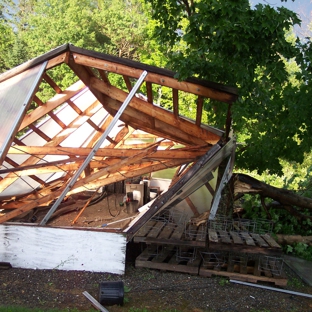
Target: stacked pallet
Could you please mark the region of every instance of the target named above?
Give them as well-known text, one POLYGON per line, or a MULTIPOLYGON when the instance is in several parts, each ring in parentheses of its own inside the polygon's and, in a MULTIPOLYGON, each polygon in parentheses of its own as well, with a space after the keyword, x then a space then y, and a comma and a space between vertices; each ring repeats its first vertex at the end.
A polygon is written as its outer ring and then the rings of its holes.
POLYGON ((161 220, 151 220, 134 236, 134 242, 142 242, 146 243, 146 249, 137 258, 135 263, 136 267, 140 267, 193 274, 210 277, 216 275, 247 282, 270 282, 280 286, 286 286, 287 279, 283 271, 282 249, 275 241, 270 234, 266 233, 261 234, 228 227, 223 228, 201 224, 197 226, 193 224, 186 224, 183 228, 179 225, 161 220))

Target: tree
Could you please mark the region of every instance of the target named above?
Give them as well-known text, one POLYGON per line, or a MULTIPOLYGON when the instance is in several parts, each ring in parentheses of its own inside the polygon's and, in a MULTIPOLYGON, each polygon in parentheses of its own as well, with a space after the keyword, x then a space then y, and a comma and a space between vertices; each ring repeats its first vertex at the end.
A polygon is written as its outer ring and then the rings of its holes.
MULTIPOLYGON (((161 1, 145 0, 153 6, 153 17, 157 22, 156 33, 162 47, 168 52, 170 59, 169 67, 178 72, 177 78, 182 79, 194 76, 238 87, 240 97, 233 107, 233 127, 241 145, 238 150, 236 163, 238 167, 262 172, 268 170, 272 173, 281 172, 280 159, 302 161, 305 152, 310 152, 310 139, 312 132, 310 120, 312 115, 310 100, 310 77, 306 69, 310 63, 310 46, 308 42, 304 47, 298 39, 288 35, 293 26, 300 23, 296 14, 282 7, 275 10, 268 5, 257 5, 253 10, 248 1, 220 0, 205 1, 197 0, 165 0, 161 1), (299 67, 291 74, 288 69, 288 63, 295 58, 299 67)), ((224 119, 222 107, 218 105, 217 114, 210 114, 210 120, 220 127, 219 117, 224 119)), ((215 103, 209 102, 205 106, 210 112, 215 103)))
POLYGON ((95 18, 100 27, 101 31, 111 40, 112 46, 111 48, 107 53, 121 57, 137 60, 140 60, 140 52, 145 45, 146 45, 147 39, 145 28, 147 24, 147 19, 144 13, 141 1, 137 0, 126 1, 122 0, 99 0, 95 18))
POLYGON ((302 222, 308 220, 309 224, 309 228, 312 223, 312 199, 310 198, 301 196, 291 191, 285 189, 277 188, 273 186, 269 185, 247 175, 241 174, 236 174, 231 178, 234 180, 235 190, 236 196, 239 197, 245 194, 255 194, 260 195, 261 201, 262 206, 266 212, 269 219, 271 219, 269 208, 282 209, 286 210, 289 214, 293 215, 302 225, 302 222), (274 200, 267 205, 264 200, 266 198, 270 198, 274 200), (306 210, 306 213, 302 212, 306 210))
POLYGON ((5 71, 9 69, 10 68, 8 65, 7 61, 8 57, 7 56, 14 41, 14 34, 12 28, 8 25, 7 20, 5 16, 6 12, 5 11, 5 2, 0 2, 0 35, 1 33, 0 42, 0 73, 5 71))

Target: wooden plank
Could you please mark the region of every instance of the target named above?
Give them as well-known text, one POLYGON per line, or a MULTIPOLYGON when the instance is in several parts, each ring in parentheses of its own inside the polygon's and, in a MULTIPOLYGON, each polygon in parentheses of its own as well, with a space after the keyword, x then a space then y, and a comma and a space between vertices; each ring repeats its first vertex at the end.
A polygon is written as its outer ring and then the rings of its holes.
MULTIPOLYGON (((172 88, 190 93, 192 93, 217 100, 222 102, 231 103, 235 101, 237 97, 237 95, 233 93, 233 89, 221 91, 216 88, 212 88, 201 85, 191 82, 183 81, 179 81, 171 77, 158 74, 152 72, 156 69, 151 70, 147 69, 149 72, 148 76, 145 79, 146 82, 162 85, 172 88)), ((106 60, 102 60, 76 53, 73 53, 73 56, 75 63, 108 71, 117 73, 123 75, 127 75, 135 78, 139 78, 141 73, 142 73, 142 69, 138 69, 106 60)), ((226 88, 222 86, 224 90, 226 88)))
MULTIPOLYGON (((150 130, 158 128, 163 131, 161 126, 168 126, 172 135, 174 135, 173 131, 177 132, 177 130, 186 136, 191 136, 192 134, 193 144, 198 140, 198 144, 203 144, 204 140, 213 144, 217 143, 220 138, 221 137, 211 132, 206 131, 192 123, 184 121, 180 118, 175 117, 171 112, 167 112, 159 107, 149 103, 139 98, 133 98, 127 109, 124 113, 130 115, 132 119, 140 119, 139 122, 150 124, 149 125, 150 130)), ((126 99, 127 93, 113 86, 107 84, 101 80, 95 77, 90 77, 90 86, 118 101, 122 102, 126 99)), ((106 102, 106 105, 115 110, 117 109, 112 101, 111 103, 106 102)), ((148 131, 150 133, 154 132, 148 131)))
POLYGON ((164 262, 167 258, 171 258, 175 253, 175 248, 176 247, 172 246, 168 248, 169 247, 162 246, 159 254, 158 254, 150 261, 157 262, 164 262))
POLYGON ((172 91, 173 108, 173 113, 177 118, 179 115, 179 101, 178 90, 173 88, 172 91))
POLYGON ((201 267, 199 271, 199 275, 202 276, 206 277, 217 276, 222 276, 230 278, 228 279, 233 279, 241 281, 249 282, 253 283, 266 282, 273 283, 279 286, 287 286, 287 278, 277 278, 262 276, 255 276, 248 274, 242 274, 233 272, 219 271, 215 270, 205 269, 201 267))
MULTIPOLYGON (((19 154, 54 155, 71 155, 88 156, 92 150, 91 148, 79 147, 69 147, 45 146, 28 146, 16 145, 11 147, 10 148, 8 154, 19 154)), ((196 158, 201 156, 206 153, 208 149, 203 148, 196 150, 187 150, 183 149, 165 150, 156 150, 151 157, 146 156, 146 158, 161 159, 196 158)), ((95 152, 95 156, 110 157, 118 157, 122 158, 131 157, 137 155, 139 151, 134 149, 124 148, 113 149, 111 148, 101 148, 95 152)))
POLYGON ((171 234, 174 230, 175 228, 171 225, 166 224, 166 226, 164 226, 161 232, 158 237, 160 239, 169 239, 171 234))
POLYGON ((247 257, 246 255, 242 255, 240 258, 240 274, 247 274, 247 261, 246 257, 247 257))
POLYGON ((199 214, 199 213, 196 207, 188 196, 187 198, 186 196, 185 200, 188 205, 193 213, 195 215, 193 216, 198 216, 199 214))
POLYGON ((196 125, 200 126, 201 124, 202 115, 203 107, 203 97, 201 96, 199 96, 197 100, 197 104, 196 117, 196 125))
POLYGON ((184 233, 184 227, 178 226, 177 226, 174 230, 171 236, 171 239, 176 240, 180 240, 182 237, 184 233))
POLYGON ((149 220, 144 226, 140 228, 140 229, 134 237, 134 240, 135 242, 138 237, 143 237, 147 235, 147 234, 156 223, 156 222, 157 221, 149 220))
POLYGON ((251 233, 251 235, 254 240, 260 247, 269 247, 269 245, 263 240, 259 234, 251 233))
POLYGON ((12 265, 8 262, 0 262, 0 269, 11 269, 12 267, 12 265))
POLYGON ((244 244, 244 243, 238 233, 233 231, 230 231, 230 234, 234 243, 234 244, 238 244, 240 245, 244 244))
MULTIPOLYGON (((145 249, 136 259, 136 260, 141 261, 146 261, 151 258, 151 249, 148 249, 153 247, 151 246, 149 246, 151 247, 145 249)), ((156 251, 156 246, 154 246, 155 248, 156 251)))
POLYGON ((199 268, 196 264, 195 266, 184 264, 180 264, 180 263, 176 258, 176 254, 174 253, 171 257, 168 262, 159 262, 157 261, 157 257, 154 258, 150 261, 143 261, 138 257, 135 262, 135 267, 149 268, 154 269, 177 272, 193 274, 197 275, 198 273, 199 268))
POLYGON ((154 226, 153 226, 151 230, 147 235, 148 238, 154 238, 158 237, 159 234, 163 227, 164 227, 165 223, 166 222, 159 221, 158 220, 154 226))
POLYGON ((256 276, 260 276, 261 274, 261 272, 259 270, 259 257, 257 257, 255 261, 254 269, 253 274, 256 276))
POLYGON ((261 236, 270 246, 274 248, 279 248, 280 250, 281 246, 268 234, 263 234, 265 235, 261 235, 261 236))
POLYGON ((246 245, 251 246, 256 246, 255 242, 254 241, 250 235, 250 234, 246 232, 242 232, 240 233, 241 235, 244 239, 246 243, 246 245))
POLYGON ((30 113, 25 116, 19 130, 20 131, 35 121, 44 116, 48 113, 52 111, 60 105, 65 102, 71 98, 76 94, 82 90, 85 86, 81 81, 78 81, 78 82, 74 84, 67 89, 61 93, 56 95, 45 103, 45 105, 37 108, 30 113))
POLYGON ((218 243, 219 241, 217 232, 213 229, 210 229, 208 230, 209 242, 218 243))
POLYGON ((221 230, 216 231, 219 233, 221 241, 222 241, 222 243, 228 244, 232 244, 232 242, 228 232, 221 230))
POLYGON ((228 258, 227 272, 232 272, 234 271, 234 267, 233 256, 231 253, 228 258))

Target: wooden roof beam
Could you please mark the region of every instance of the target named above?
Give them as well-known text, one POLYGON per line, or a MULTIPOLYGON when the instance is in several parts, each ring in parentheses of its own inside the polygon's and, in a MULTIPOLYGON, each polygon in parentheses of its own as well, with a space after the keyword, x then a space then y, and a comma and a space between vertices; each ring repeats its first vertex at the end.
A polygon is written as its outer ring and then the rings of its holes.
POLYGON ((44 105, 37 108, 33 111, 25 116, 19 130, 20 131, 28 126, 32 123, 36 121, 55 109, 62 104, 78 93, 85 88, 85 85, 80 81, 77 82, 70 87, 61 93, 56 95, 45 103, 44 105))
MULTIPOLYGON (((146 78, 145 81, 179 90, 209 98, 222 102, 229 103, 233 103, 236 99, 237 96, 229 93, 190 82, 182 81, 166 76, 154 73, 149 73, 146 78)), ((105 60, 96 59, 96 58, 76 53, 72 53, 75 63, 89 67, 93 67, 99 69, 135 78, 139 78, 143 70, 134 68, 124 65, 105 60)))
MULTIPOLYGON (((67 129, 74 129, 71 131, 74 131, 77 127, 77 121, 82 117, 80 116, 79 116, 73 120, 68 126, 66 129, 60 131, 50 142, 46 143, 45 147, 46 146, 56 146, 60 144, 68 137, 68 133, 67 129)), ((0 181, 0 192, 1 192, 13 183, 18 177, 12 173, 10 173, 6 178, 0 181)), ((100 105, 97 101, 91 105, 84 111, 83 115, 91 117, 92 116, 96 113, 96 108, 100 105)), ((25 161, 21 164, 20 165, 22 166, 35 164, 39 161, 37 156, 31 156, 25 161)))
POLYGON ((196 117, 196 125, 199 126, 201 125, 202 118, 203 104, 203 97, 199 96, 197 100, 197 104, 196 117))
POLYGON ((129 77, 124 75, 123 74, 123 78, 124 80, 126 85, 129 92, 132 90, 132 85, 129 77))
POLYGON ((54 89, 57 94, 63 93, 62 92, 61 88, 53 81, 53 80, 47 73, 46 71, 43 76, 43 79, 54 89))
POLYGON ((178 90, 176 89, 172 89, 172 93, 173 105, 173 113, 177 118, 179 115, 179 105, 178 90))
MULTIPOLYGON (((128 168, 121 174, 117 172, 104 179, 95 181, 88 184, 84 187, 83 186, 77 187, 74 185, 73 189, 67 195, 78 193, 86 190, 86 187, 89 189, 95 189, 100 186, 104 186, 109 184, 127 179, 163 169, 170 167, 174 167, 180 165, 182 160, 175 160, 164 163, 160 163, 154 164, 144 167, 136 167, 131 169, 131 167, 128 168)), ((54 191, 49 194, 42 197, 39 197, 31 202, 11 211, 0 217, 0 224, 20 215, 25 212, 29 211, 34 208, 42 205, 60 196, 62 192, 62 188, 54 191)))
MULTIPOLYGON (((191 144, 203 144, 206 142, 199 136, 201 135, 207 138, 207 132, 191 123, 183 120, 173 120, 172 114, 158 107, 156 108, 162 111, 154 111, 155 106, 135 97, 134 97, 120 118, 121 120, 135 128, 139 128, 145 131, 161 136, 165 133, 175 141, 191 144), (171 122, 175 125, 168 125, 162 121, 166 116, 171 118, 171 122), (190 132, 199 138, 198 139, 191 137, 190 132), (155 112, 158 112, 159 120, 156 119, 155 112), (188 129, 190 124, 190 127, 196 127, 196 129, 188 129), (138 110, 131 107, 137 105, 138 110), (176 126, 179 126, 180 131, 177 131, 176 126), (143 114, 142 110, 146 110, 143 114), (137 101, 141 101, 138 104, 137 101)), ((83 82, 88 85, 90 89, 111 115, 115 115, 124 100, 126 99, 127 93, 119 89, 109 85, 94 76, 86 67, 78 65, 72 60, 69 65, 83 82), (117 96, 120 100, 120 102, 115 100, 117 96)), ((210 143, 215 143, 221 138, 213 133, 209 134, 209 136, 215 139, 210 143)))
MULTIPOLYGON (((144 123, 146 129, 148 124, 151 130, 156 128, 151 123, 161 123, 160 133, 166 131, 166 124, 169 127, 173 127, 171 134, 179 135, 176 133, 179 131, 186 133, 190 136, 197 138, 202 141, 204 140, 210 143, 214 144, 219 141, 220 137, 214 133, 208 131, 188 121, 181 118, 178 118, 171 113, 155 105, 149 103, 139 98, 133 98, 124 114, 128 114, 133 109, 137 110, 132 114, 135 119, 140 119, 139 125, 144 123)), ((90 77, 90 86, 106 95, 120 102, 123 102, 127 95, 127 93, 115 87, 107 85, 106 83, 94 77, 90 77)), ((118 105, 108 102, 105 108, 109 105, 116 111, 118 110, 118 105)))
MULTIPOLYGON (((193 145, 191 144, 202 145, 207 144, 207 142, 202 139, 192 135, 188 133, 182 128, 169 124, 163 121, 141 112, 140 110, 133 108, 130 103, 129 105, 120 118, 120 119, 134 127, 142 130, 162 137, 168 139, 178 142, 185 145, 193 145)), ((115 115, 119 108, 121 103, 117 101, 112 100, 110 101, 106 101, 106 105, 105 108, 110 111, 111 114, 115 115)), ((211 141, 208 143, 216 143, 221 138, 219 137, 215 141, 211 141)))
MULTIPOLYGON (((66 127, 66 125, 51 111, 47 113, 61 128, 65 129, 66 127)), ((45 104, 35 95, 33 99, 33 101, 37 103, 38 106, 42 106, 45 104)))
MULTIPOLYGON (((84 148, 53 146, 44 146, 40 147, 36 146, 11 146, 7 155, 14 154, 44 155, 56 155, 77 156, 81 157, 89 155, 93 148, 84 148)), ((153 154, 153 158, 164 159, 191 158, 199 157, 206 153, 210 148, 208 145, 200 147, 196 146, 195 148, 191 149, 182 148, 174 149, 158 150, 153 154)), ((131 157, 138 153, 140 150, 136 149, 104 148, 99 148, 95 154, 95 156, 105 157, 109 157, 126 158, 131 157)))

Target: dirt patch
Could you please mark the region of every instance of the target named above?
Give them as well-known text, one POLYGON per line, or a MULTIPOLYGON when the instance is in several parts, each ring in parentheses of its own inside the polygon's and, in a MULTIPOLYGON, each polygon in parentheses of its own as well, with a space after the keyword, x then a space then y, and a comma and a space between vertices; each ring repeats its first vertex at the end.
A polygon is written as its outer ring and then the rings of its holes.
MULTIPOLYGON (((77 309, 82 311, 92 309, 91 303, 81 292, 88 291, 95 299, 100 300, 99 293, 99 284, 105 281, 123 281, 126 290, 123 306, 105 306, 110 312, 129 311, 138 308, 144 308, 150 311, 161 311, 173 309, 180 311, 212 311, 216 312, 229 311, 237 311, 241 312, 250 311, 300 311, 304 312, 312 310, 312 299, 278 292, 230 283, 227 279, 218 277, 208 278, 181 273, 168 272, 134 267, 130 262, 126 268, 126 274, 121 276, 112 274, 75 271, 11 269, 7 270, 0 270, 0 291, 1 305, 7 305, 22 306, 32 308, 40 308, 44 310, 55 308, 60 309, 77 309)), ((312 294, 312 288, 305 285, 289 272, 292 283, 286 288, 312 294)))
MULTIPOLYGON (((52 215, 52 216, 47 223, 48 226, 65 226, 97 228, 101 227, 122 229, 131 221, 131 217, 135 216, 137 213, 130 209, 129 205, 124 203, 124 198, 125 194, 121 193, 119 194, 111 194, 102 198, 90 205, 88 202, 91 197, 88 193, 84 198, 82 194, 76 197, 71 198, 68 200, 69 204, 59 208, 56 211, 56 216, 52 215)), ((35 222, 40 223, 49 210, 46 208, 44 209, 39 209, 35 212, 36 220, 35 222)))
MULTIPOLYGON (((12 305, 32 308, 51 309, 77 309, 82 311, 92 309, 91 303, 81 292, 88 291, 95 299, 99 300, 99 284, 105 281, 123 281, 126 290, 123 306, 112 306, 106 307, 110 312, 133 311, 137 308, 146 309, 150 311, 166 311, 170 310, 199 312, 204 311, 218 312, 227 311, 237 311, 241 312, 250 311, 271 311, 312 312, 312 299, 300 296, 231 283, 226 278, 214 277, 210 278, 187 274, 161 271, 134 267, 134 260, 139 251, 133 246, 128 246, 126 272, 123 276, 113 274, 78 271, 44 270, 34 270, 13 268, 6 270, 0 270, 0 305, 12 305)), ((135 215, 127 210, 126 205, 120 205, 125 195, 121 194, 117 196, 113 195, 91 206, 87 207, 77 220, 74 226, 83 227, 101 227, 105 224, 111 224, 106 227, 123 228, 130 221, 115 222, 135 215)), ((77 198, 72 211, 50 221, 49 226, 69 226, 77 217, 86 200, 77 198)), ((286 272, 290 282, 286 289, 298 292, 312 294, 312 287, 303 284, 293 272, 288 269, 286 272)), ((271 284, 261 284, 268 286, 275 286, 271 284)))

